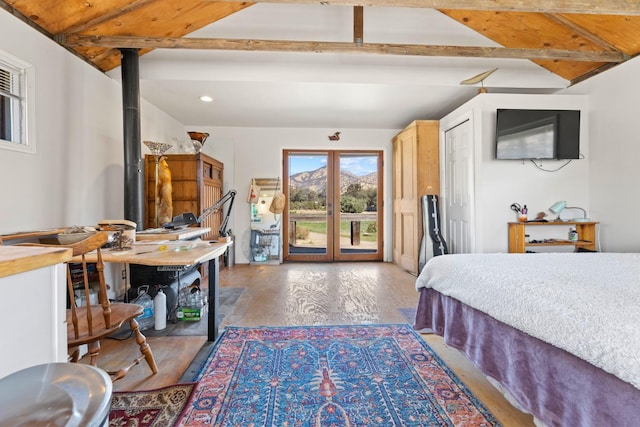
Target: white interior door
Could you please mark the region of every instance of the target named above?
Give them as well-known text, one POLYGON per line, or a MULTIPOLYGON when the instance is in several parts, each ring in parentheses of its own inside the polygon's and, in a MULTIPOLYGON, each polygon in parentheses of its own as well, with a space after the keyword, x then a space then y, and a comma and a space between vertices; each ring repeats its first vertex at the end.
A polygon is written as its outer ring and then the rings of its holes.
POLYGON ((448 243, 450 253, 474 253, 475 243, 473 229, 474 183, 472 126, 470 120, 466 120, 445 131, 444 182, 444 191, 445 199, 443 204, 444 210, 445 238, 448 243))

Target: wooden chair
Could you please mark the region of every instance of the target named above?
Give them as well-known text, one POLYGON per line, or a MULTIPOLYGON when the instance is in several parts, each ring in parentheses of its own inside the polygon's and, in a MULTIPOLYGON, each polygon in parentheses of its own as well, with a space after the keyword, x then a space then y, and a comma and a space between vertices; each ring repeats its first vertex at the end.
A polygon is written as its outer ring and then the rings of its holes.
MULTIPOLYGON (((158 369, 151 350, 139 328, 136 318, 143 313, 143 307, 137 304, 123 303, 111 303, 107 296, 107 290, 104 275, 104 265, 102 259, 101 247, 108 241, 108 232, 99 232, 74 244, 62 245, 72 249, 74 258, 81 257, 79 263, 77 258, 69 263, 67 271, 68 292, 71 299, 71 303, 66 315, 68 347, 71 362, 77 362, 79 358, 79 345, 88 344, 91 365, 96 366, 101 340, 119 330, 124 323, 128 322, 135 336, 136 342, 140 346, 141 354, 127 367, 109 373, 115 381, 125 376, 131 368, 145 359, 153 374, 157 373, 158 369), (90 299, 89 275, 84 255, 95 250, 97 254, 96 272, 99 284, 98 297, 98 304, 92 305, 90 299), (86 303, 83 307, 76 307, 73 286, 73 275, 71 269, 71 263, 82 265, 81 275, 86 303)), ((79 276, 77 271, 74 276, 79 276)))

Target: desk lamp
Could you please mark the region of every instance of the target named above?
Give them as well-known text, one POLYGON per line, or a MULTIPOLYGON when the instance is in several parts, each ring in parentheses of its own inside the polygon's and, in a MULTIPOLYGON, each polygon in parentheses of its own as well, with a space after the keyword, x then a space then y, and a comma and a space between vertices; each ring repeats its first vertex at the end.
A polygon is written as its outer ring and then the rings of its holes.
POLYGON ((586 212, 583 208, 577 207, 570 207, 566 206, 566 201, 558 201, 552 205, 549 209, 552 212, 558 215, 558 219, 561 212, 565 209, 580 209, 583 213, 583 218, 574 218, 570 221, 577 222, 588 222, 591 220, 586 216, 586 212))

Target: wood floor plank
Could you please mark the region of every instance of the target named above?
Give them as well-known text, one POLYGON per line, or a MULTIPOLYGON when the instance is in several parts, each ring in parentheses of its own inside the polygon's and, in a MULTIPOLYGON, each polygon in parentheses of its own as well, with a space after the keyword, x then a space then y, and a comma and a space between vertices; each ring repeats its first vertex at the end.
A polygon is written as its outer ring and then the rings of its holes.
MULTIPOLYGON (((220 326, 284 326, 395 323, 412 323, 412 319, 406 318, 404 312, 417 306, 418 294, 415 288, 415 277, 392 263, 287 263, 280 265, 238 265, 220 270, 220 286, 245 289, 220 326)), ((149 337, 148 340, 160 370, 157 375, 152 375, 144 363, 131 369, 128 375, 114 384, 114 390, 147 390, 177 383, 206 340, 205 336, 149 337)), ((421 335, 506 427, 534 427, 532 418, 513 407, 462 354, 444 344, 442 338, 434 335, 421 335)), ((124 342, 109 340, 103 343, 99 364, 110 369, 128 363, 137 353, 137 344, 131 339, 124 342)))

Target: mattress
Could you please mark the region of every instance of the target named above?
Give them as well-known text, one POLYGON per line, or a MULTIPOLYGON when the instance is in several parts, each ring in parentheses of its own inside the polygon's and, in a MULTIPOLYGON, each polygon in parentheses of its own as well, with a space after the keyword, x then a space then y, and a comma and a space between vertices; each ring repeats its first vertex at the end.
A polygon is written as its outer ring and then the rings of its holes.
POLYGON ((416 281, 416 288, 432 288, 523 332, 572 354, 640 389, 640 254, 588 253, 551 253, 547 254, 466 254, 437 256, 429 261, 416 281))
POLYGON ((549 427, 563 426, 600 427, 604 426, 635 427, 640 417, 640 390, 616 377, 569 353, 509 326, 453 298, 443 295, 433 289, 421 288, 415 328, 429 328, 443 337, 446 344, 461 351, 489 378, 500 384, 500 391, 506 390, 518 408, 533 415, 542 424, 549 427))

